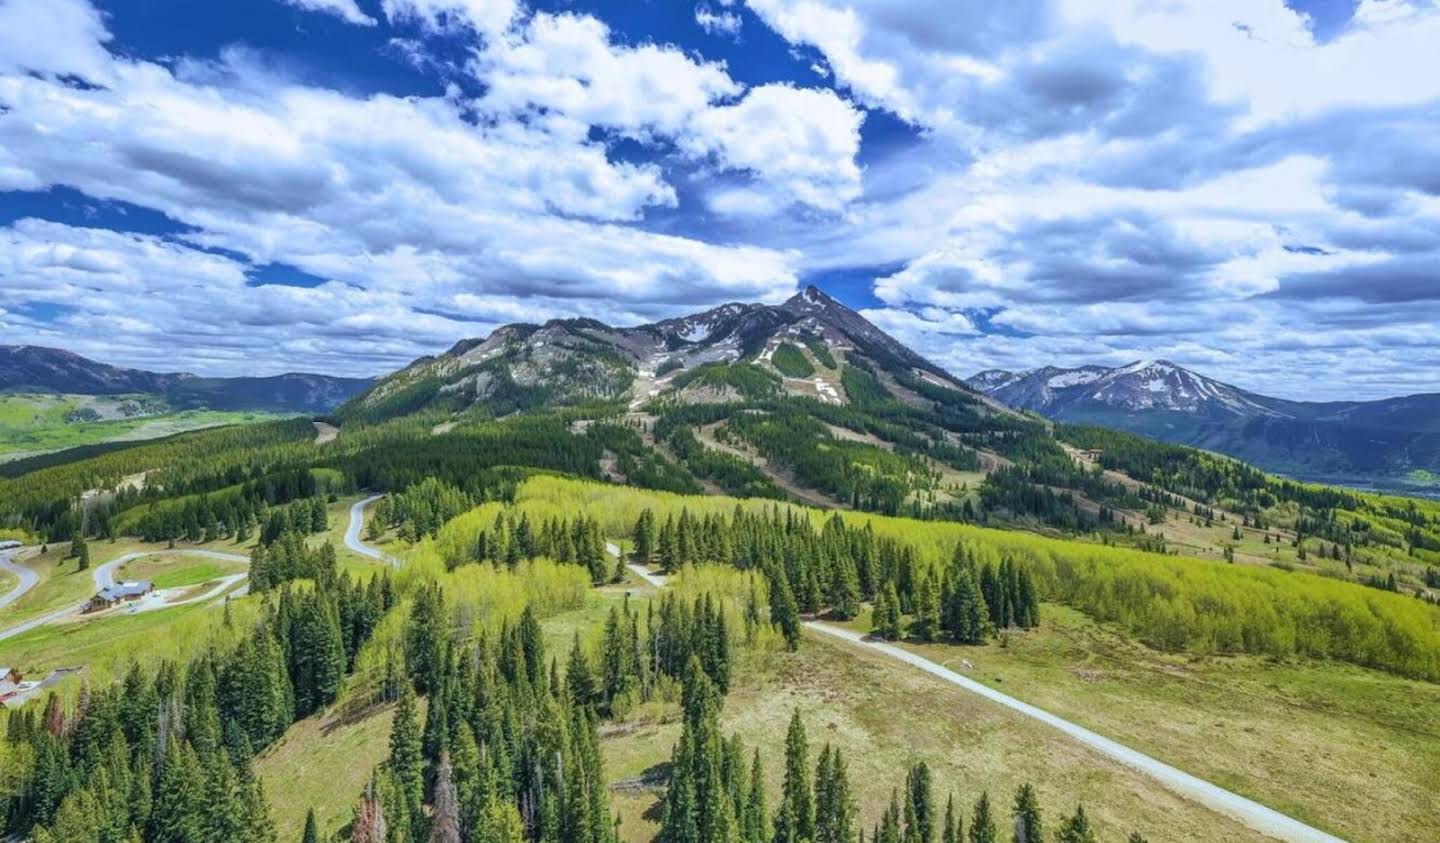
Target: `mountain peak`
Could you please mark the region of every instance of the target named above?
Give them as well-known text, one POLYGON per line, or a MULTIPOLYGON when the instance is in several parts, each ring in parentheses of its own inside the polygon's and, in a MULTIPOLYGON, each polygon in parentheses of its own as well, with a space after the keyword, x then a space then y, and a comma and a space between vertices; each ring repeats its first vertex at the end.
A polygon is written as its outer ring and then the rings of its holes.
POLYGON ((842 304, 815 285, 810 284, 786 301, 783 306, 787 309, 804 309, 808 310, 817 309, 826 309, 834 307, 845 308, 842 304))
POLYGON ((482 404, 492 410, 517 410, 513 387, 519 387, 525 401, 556 406, 584 401, 628 399, 633 410, 663 393, 674 379, 665 375, 711 364, 749 363, 787 378, 786 390, 831 403, 843 402, 833 376, 850 363, 903 378, 922 377, 932 385, 967 392, 967 386, 814 285, 807 285, 781 304, 729 303, 698 313, 631 327, 611 327, 591 319, 552 320, 544 325, 502 325, 483 340, 463 340, 443 356, 422 358, 379 383, 355 403, 354 412, 365 413, 404 391, 432 393, 422 400, 458 409, 482 404), (784 344, 793 364, 795 352, 813 360, 820 370, 804 375, 793 374, 811 364, 776 365, 773 354, 784 344))

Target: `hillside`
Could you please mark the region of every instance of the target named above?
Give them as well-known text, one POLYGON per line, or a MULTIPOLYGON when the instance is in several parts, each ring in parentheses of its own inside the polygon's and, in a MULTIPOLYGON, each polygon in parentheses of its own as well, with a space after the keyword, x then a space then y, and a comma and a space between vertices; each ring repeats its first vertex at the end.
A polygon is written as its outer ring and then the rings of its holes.
POLYGON ((1072 369, 1046 367, 1028 372, 984 371, 967 380, 969 385, 1010 406, 1035 412, 1059 421, 1106 426, 1228 454, 1265 469, 1307 479, 1382 488, 1425 490, 1440 486, 1440 394, 1424 394, 1373 401, 1313 402, 1283 400, 1246 391, 1165 361, 1142 361, 1121 367, 1086 366, 1072 369))
POLYGON ((133 393, 162 393, 185 376, 177 373, 156 373, 107 365, 62 349, 23 345, 19 346, 0 346, 0 390, 44 390, 61 393, 103 395, 133 393))
POLYGON ((427 409, 460 412, 479 409, 499 416, 517 409, 622 401, 632 410, 655 398, 704 403, 773 393, 809 397, 834 406, 854 403, 840 376, 849 365, 880 372, 882 378, 916 379, 963 394, 974 394, 963 384, 812 285, 780 305, 730 303, 701 313, 633 327, 617 328, 589 319, 554 320, 543 325, 517 324, 501 327, 485 338, 462 340, 443 355, 421 359, 379 382, 344 408, 341 415, 375 420, 427 409), (757 369, 750 378, 725 368, 749 364, 757 369))
POLYGON ((183 372, 162 373, 112 366, 65 350, 35 346, 0 346, 0 393, 36 392, 75 395, 108 396, 131 395, 163 400, 172 410, 260 411, 271 412, 322 413, 330 411, 371 384, 370 379, 344 378, 325 375, 292 373, 266 377, 206 378, 183 372))

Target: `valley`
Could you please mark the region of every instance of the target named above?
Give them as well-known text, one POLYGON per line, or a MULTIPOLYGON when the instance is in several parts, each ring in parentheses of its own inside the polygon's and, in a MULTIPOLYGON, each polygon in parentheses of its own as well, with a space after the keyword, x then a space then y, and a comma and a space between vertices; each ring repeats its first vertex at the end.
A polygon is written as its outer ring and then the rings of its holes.
POLYGON ((203 378, 185 373, 157 373, 111 366, 57 349, 0 345, 0 465, 72 449, 122 447, 126 443, 157 439, 188 431, 227 425, 249 424, 330 411, 371 382, 367 380, 300 374, 267 377, 203 378))
MULTIPOLYGON (((913 799, 955 800, 965 821, 1007 827, 1022 791, 1039 802, 1048 829, 1086 822, 1101 839, 1428 841, 1440 811, 1426 783, 1440 772, 1440 509, 1426 501, 1288 481, 1227 457, 1100 427, 1047 423, 974 391, 813 288, 780 305, 729 305, 688 318, 618 330, 586 319, 504 327, 384 377, 330 414, 259 420, 31 464, 0 482, 0 528, 24 544, 10 563, 30 581, 0 613, 0 660, 34 683, 5 715, 33 749, 56 739, 34 717, 88 719, 119 705, 118 688, 186 700, 219 727, 190 724, 184 752, 228 759, 213 774, 253 779, 258 790, 234 796, 235 810, 267 817, 282 840, 299 836, 312 809, 321 835, 346 837, 375 813, 420 835, 450 814, 439 778, 452 775, 460 827, 571 828, 585 816, 611 818, 575 840, 640 842, 675 835, 676 800, 713 784, 746 798, 708 802, 745 843, 768 841, 800 776, 785 757, 798 728, 810 736, 803 777, 816 795, 841 786, 853 828, 906 823, 913 799), (78 611, 103 585, 142 581, 152 592, 96 613, 78 611), (537 761, 550 745, 586 785, 537 761), (846 759, 846 783, 832 780, 835 751, 846 759)), ((83 786, 51 805, 5 795, 9 827, 66 828, 83 786)), ((31 782, 52 762, 25 755, 31 782)))
POLYGON ((246 424, 283 418, 282 414, 257 411, 176 410, 148 395, 99 396, 32 394, 0 394, 0 463, 84 446, 155 439, 187 431, 232 424, 246 424))

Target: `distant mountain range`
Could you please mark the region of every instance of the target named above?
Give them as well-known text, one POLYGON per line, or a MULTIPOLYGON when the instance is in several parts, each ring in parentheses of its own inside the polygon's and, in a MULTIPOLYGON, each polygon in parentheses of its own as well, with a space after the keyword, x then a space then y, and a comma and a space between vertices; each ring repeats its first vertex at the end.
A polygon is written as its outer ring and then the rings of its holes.
POLYGON ((1106 426, 1229 454, 1265 469, 1303 478, 1381 487, 1431 487, 1440 482, 1440 394, 1423 394, 1372 401, 1316 402, 1291 401, 1252 393, 1162 360, 1138 362, 1115 368, 1092 365, 1069 369, 1046 367, 1027 372, 988 370, 969 378, 966 383, 1003 403, 1060 421, 1106 426))
POLYGON ((372 379, 342 378, 315 374, 293 373, 267 377, 206 378, 187 373, 159 373, 107 365, 61 349, 32 346, 0 346, 0 392, 37 391, 85 395, 147 394, 162 397, 173 409, 258 410, 274 412, 327 413, 372 384, 372 379))

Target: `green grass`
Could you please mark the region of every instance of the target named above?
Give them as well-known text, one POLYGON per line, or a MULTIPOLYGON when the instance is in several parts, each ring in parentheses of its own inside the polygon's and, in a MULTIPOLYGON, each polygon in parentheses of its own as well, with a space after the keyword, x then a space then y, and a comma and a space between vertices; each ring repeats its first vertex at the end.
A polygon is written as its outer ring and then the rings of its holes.
POLYGON ((220 601, 197 603, 134 614, 122 613, 93 618, 81 618, 42 626, 3 642, 4 659, 26 675, 43 676, 55 669, 65 667, 84 667, 84 679, 92 685, 101 685, 121 678, 132 662, 153 665, 163 658, 182 659, 197 652, 217 637, 229 638, 249 628, 249 619, 263 608, 259 599, 245 598, 234 602, 232 609, 233 627, 224 628, 220 601))
POLYGON ((30 394, 0 395, 0 461, 106 442, 139 440, 157 438, 189 430, 232 424, 245 424, 287 417, 275 413, 195 410, 161 412, 153 415, 126 417, 119 408, 124 405, 156 400, 145 396, 85 396, 30 394), (67 418, 72 412, 92 409, 102 419, 95 421, 72 421, 67 418))
POLYGON ((387 705, 368 709, 353 717, 342 718, 334 712, 301 721, 291 726, 280 740, 260 754, 254 763, 267 797, 279 840, 299 840, 307 811, 314 808, 323 840, 352 820, 354 806, 373 769, 386 758, 394 707, 387 705))
MULTIPOLYGON (((725 730, 741 734, 748 747, 763 746, 770 807, 778 803, 785 731, 792 710, 799 709, 809 737, 812 764, 826 741, 844 751, 859 810, 859 826, 870 828, 903 780, 906 767, 923 759, 931 766, 940 800, 953 793, 966 814, 981 791, 987 789, 1004 825, 1015 788, 1027 780, 1037 788, 1051 833, 1061 817, 1082 801, 1102 840, 1120 840, 1136 829, 1152 840, 1224 840, 1234 843, 1264 839, 1229 819, 1171 794, 1152 781, 1090 751, 1053 730, 917 670, 853 646, 807 635, 799 653, 774 654, 767 663, 741 669, 722 712, 725 730)), ((679 732, 678 713, 672 705, 659 716, 649 708, 626 721, 601 728, 608 781, 634 783, 667 761, 679 732)), ((657 829, 659 791, 631 785, 612 791, 616 809, 622 814, 622 839, 648 842, 657 829)))
MULTIPOLYGON (((40 575, 40 583, 14 603, 0 610, 0 628, 8 627, 34 617, 79 603, 94 593, 93 568, 127 553, 168 549, 166 543, 146 543, 131 539, 122 539, 112 542, 91 539, 92 570, 79 571, 77 559, 64 557, 68 551, 68 542, 51 546, 46 553, 27 556, 19 562, 40 575)), ((175 556, 137 560, 124 568, 128 572, 120 578, 153 578, 154 569, 135 567, 142 564, 167 569, 177 561, 175 556), (131 576, 128 571, 150 571, 131 576)), ((255 542, 253 538, 242 545, 225 539, 202 545, 179 544, 180 549, 194 547, 228 553, 248 554, 255 542)), ((0 642, 1 649, 9 642, 0 642)), ((218 562, 222 567, 231 563, 218 562)))
MULTIPOLYGON (((63 559, 66 546, 62 544, 50 549, 48 553, 26 558, 18 562, 37 573, 41 580, 22 597, 0 611, 0 627, 8 627, 81 601, 93 593, 93 581, 89 571, 79 571, 77 559, 63 559)), ((120 554, 110 552, 110 545, 92 544, 93 564, 98 565, 104 559, 120 554)), ((9 642, 0 642, 1 649, 9 642)))
POLYGON ((0 570, 0 596, 7 594, 18 584, 18 578, 7 571, 0 570))
MULTIPOLYGON (((1188 657, 1161 653, 1132 641, 1070 609, 1046 603, 1041 628, 984 646, 902 645, 988 685, 1308 823, 1354 841, 1432 841, 1440 811, 1440 796, 1428 783, 1440 780, 1440 686, 1346 665, 1308 660, 1281 662, 1255 657, 1188 657)), ((863 615, 847 626, 868 631, 868 618, 863 615)))

